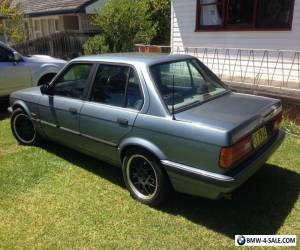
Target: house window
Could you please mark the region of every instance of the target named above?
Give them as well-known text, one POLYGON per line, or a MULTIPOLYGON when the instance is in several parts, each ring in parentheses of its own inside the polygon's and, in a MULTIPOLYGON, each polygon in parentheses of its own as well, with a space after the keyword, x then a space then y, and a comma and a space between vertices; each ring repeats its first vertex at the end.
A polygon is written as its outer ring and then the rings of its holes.
POLYGON ((217 0, 197 0, 196 27, 196 31, 215 30, 228 30, 232 31, 237 30, 291 30, 293 14, 295 0, 217 0))
POLYGON ((52 34, 59 31, 58 23, 58 19, 55 19, 51 18, 53 19, 48 19, 48 21, 49 33, 52 34))
POLYGON ((54 23, 55 25, 55 32, 59 32, 59 20, 57 19, 56 18, 54 23))
POLYGON ((42 37, 41 22, 41 20, 40 19, 36 19, 35 21, 34 19, 34 34, 35 38, 37 38, 42 37))
POLYGON ((79 30, 79 21, 78 16, 64 16, 63 19, 64 25, 64 29, 67 30, 79 30))
POLYGON ((30 38, 30 32, 29 25, 28 21, 24 21, 24 30, 25 40, 29 40, 30 38))

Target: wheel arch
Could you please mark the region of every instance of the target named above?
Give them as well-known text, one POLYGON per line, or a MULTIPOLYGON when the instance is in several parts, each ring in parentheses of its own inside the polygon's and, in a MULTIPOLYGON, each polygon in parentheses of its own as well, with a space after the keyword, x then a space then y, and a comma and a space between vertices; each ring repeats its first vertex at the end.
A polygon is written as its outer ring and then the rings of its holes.
POLYGON ((42 77, 48 74, 57 74, 61 69, 61 68, 55 65, 51 64, 44 64, 34 73, 32 77, 33 81, 33 85, 36 86, 37 86, 42 77))
POLYGON ((12 106, 12 110, 14 111, 18 108, 24 109, 23 110, 28 116, 28 117, 32 118, 32 117, 31 113, 29 109, 25 103, 26 102, 20 101, 22 100, 17 100, 12 106))
POLYGON ((154 156, 159 160, 162 160, 167 159, 166 155, 163 153, 161 149, 153 143, 147 140, 140 138, 127 138, 120 144, 119 149, 119 158, 122 163, 127 151, 134 148, 144 150, 150 153, 154 156))

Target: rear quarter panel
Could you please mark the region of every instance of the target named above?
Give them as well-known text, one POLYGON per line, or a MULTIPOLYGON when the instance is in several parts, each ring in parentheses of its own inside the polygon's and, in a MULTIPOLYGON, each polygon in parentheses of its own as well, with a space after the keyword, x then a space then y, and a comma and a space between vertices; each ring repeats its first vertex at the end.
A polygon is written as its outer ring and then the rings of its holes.
MULTIPOLYGON (((226 136, 223 131, 213 128, 198 127, 190 123, 178 121, 163 117, 157 117, 143 114, 139 114, 134 125, 133 129, 127 138, 133 137, 140 138, 143 140, 148 142, 159 150, 160 155, 156 155, 162 160, 169 160, 174 162, 183 164, 204 170, 211 171, 217 173, 224 173, 224 171, 218 167, 220 146, 226 136)), ((147 147, 146 143, 143 143, 145 147, 147 147)))

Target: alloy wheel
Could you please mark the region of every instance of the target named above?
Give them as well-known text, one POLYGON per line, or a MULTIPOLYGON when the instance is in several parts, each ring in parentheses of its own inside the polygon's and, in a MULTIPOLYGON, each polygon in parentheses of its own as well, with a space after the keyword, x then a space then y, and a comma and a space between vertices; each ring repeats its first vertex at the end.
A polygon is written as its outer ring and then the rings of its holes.
POLYGON ((145 200, 149 200, 153 198, 156 194, 158 185, 157 176, 154 168, 150 162, 147 158, 141 155, 132 155, 129 159, 127 164, 126 173, 129 185, 135 194, 140 198, 145 200))

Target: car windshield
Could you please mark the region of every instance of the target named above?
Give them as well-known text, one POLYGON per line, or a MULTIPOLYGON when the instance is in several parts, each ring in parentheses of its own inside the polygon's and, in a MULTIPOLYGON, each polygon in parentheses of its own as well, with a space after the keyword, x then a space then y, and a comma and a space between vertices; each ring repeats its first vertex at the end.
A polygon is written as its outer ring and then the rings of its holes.
POLYGON ((226 87, 222 83, 210 70, 196 59, 186 59, 188 60, 175 61, 164 63, 154 65, 150 67, 150 72, 163 99, 170 112, 172 112, 173 101, 174 103, 174 110, 176 111, 196 103, 201 103, 221 94, 227 91, 226 87), (173 92, 174 94, 174 100, 173 97, 173 92))

